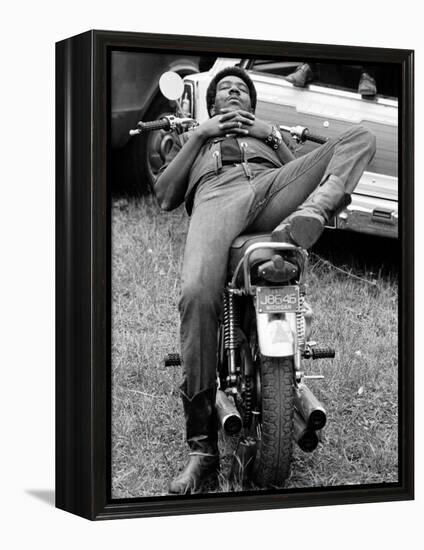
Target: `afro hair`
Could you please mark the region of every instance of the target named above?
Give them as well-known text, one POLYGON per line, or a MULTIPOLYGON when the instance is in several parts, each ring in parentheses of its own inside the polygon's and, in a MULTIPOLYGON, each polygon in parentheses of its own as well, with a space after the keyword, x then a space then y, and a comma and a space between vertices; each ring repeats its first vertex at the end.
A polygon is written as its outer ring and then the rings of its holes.
POLYGON ((210 117, 211 117, 211 111, 214 105, 216 94, 217 85, 220 80, 229 75, 237 76, 244 81, 248 88, 253 112, 255 111, 257 99, 257 95, 255 87, 251 79, 245 69, 235 66, 225 68, 216 74, 211 81, 207 89, 206 96, 207 110, 210 117))

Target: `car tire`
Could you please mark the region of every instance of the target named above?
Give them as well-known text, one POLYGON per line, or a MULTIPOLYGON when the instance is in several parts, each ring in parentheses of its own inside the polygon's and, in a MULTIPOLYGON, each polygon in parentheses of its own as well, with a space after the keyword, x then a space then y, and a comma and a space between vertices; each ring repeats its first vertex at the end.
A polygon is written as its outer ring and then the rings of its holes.
MULTIPOLYGON (((139 181, 141 186, 140 193, 147 193, 152 192, 159 168, 164 164, 166 156, 170 152, 173 142, 173 136, 169 131, 157 130, 140 137, 139 158, 138 157, 139 170, 139 181)), ((169 114, 175 114, 175 105, 170 101, 158 94, 144 117, 144 121, 150 121, 157 120, 169 114)))

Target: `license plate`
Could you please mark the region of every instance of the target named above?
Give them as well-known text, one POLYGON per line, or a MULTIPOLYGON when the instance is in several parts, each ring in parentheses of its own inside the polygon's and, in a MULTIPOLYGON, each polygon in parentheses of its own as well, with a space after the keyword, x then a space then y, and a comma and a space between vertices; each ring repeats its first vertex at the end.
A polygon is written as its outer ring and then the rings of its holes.
POLYGON ((282 287, 257 287, 256 302, 258 313, 278 313, 295 312, 299 310, 299 288, 296 286, 286 286, 282 287))

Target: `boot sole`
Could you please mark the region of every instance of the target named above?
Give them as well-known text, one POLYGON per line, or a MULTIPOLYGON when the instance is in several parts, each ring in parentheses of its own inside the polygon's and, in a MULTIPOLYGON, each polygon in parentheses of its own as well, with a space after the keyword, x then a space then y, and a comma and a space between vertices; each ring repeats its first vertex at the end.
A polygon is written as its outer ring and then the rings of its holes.
POLYGON ((271 232, 271 241, 276 242, 294 244, 289 232, 289 224, 285 224, 279 226, 271 232))
POLYGON ((324 229, 323 224, 316 217, 302 216, 295 216, 290 222, 289 232, 292 240, 302 248, 309 249, 320 237, 324 229))
POLYGON ((170 485, 168 489, 168 494, 177 495, 186 495, 200 493, 205 484, 218 481, 219 467, 217 469, 205 474, 199 482, 199 484, 192 487, 188 483, 183 490, 179 491, 180 490, 172 490, 170 485))

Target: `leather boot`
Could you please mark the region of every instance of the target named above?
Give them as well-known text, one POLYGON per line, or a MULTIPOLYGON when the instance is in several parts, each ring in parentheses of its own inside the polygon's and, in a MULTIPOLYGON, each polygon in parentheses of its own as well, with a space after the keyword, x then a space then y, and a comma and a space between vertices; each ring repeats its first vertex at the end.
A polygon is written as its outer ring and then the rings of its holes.
POLYGON ((358 86, 358 92, 361 96, 370 98, 374 97, 377 93, 377 88, 375 79, 369 74, 365 72, 361 74, 360 80, 358 86))
POLYGON ((313 79, 313 73, 311 68, 309 64, 304 63, 298 67, 295 71, 286 77, 286 80, 292 83, 296 87, 305 87, 307 83, 311 82, 313 79))
POLYGON ((351 198, 349 194, 345 193, 345 188, 343 183, 338 177, 330 175, 328 179, 315 190, 302 205, 275 228, 270 236, 274 242, 288 242, 306 249, 310 248, 318 239, 323 232, 325 224, 339 211, 346 207, 351 202, 351 198))
POLYGON ((191 400, 182 391, 182 398, 186 422, 187 440, 190 449, 188 462, 183 471, 169 483, 169 494, 188 494, 199 491, 206 480, 216 474, 219 469, 219 456, 217 442, 217 420, 214 407, 216 395, 216 388, 211 388, 193 396, 191 400))

